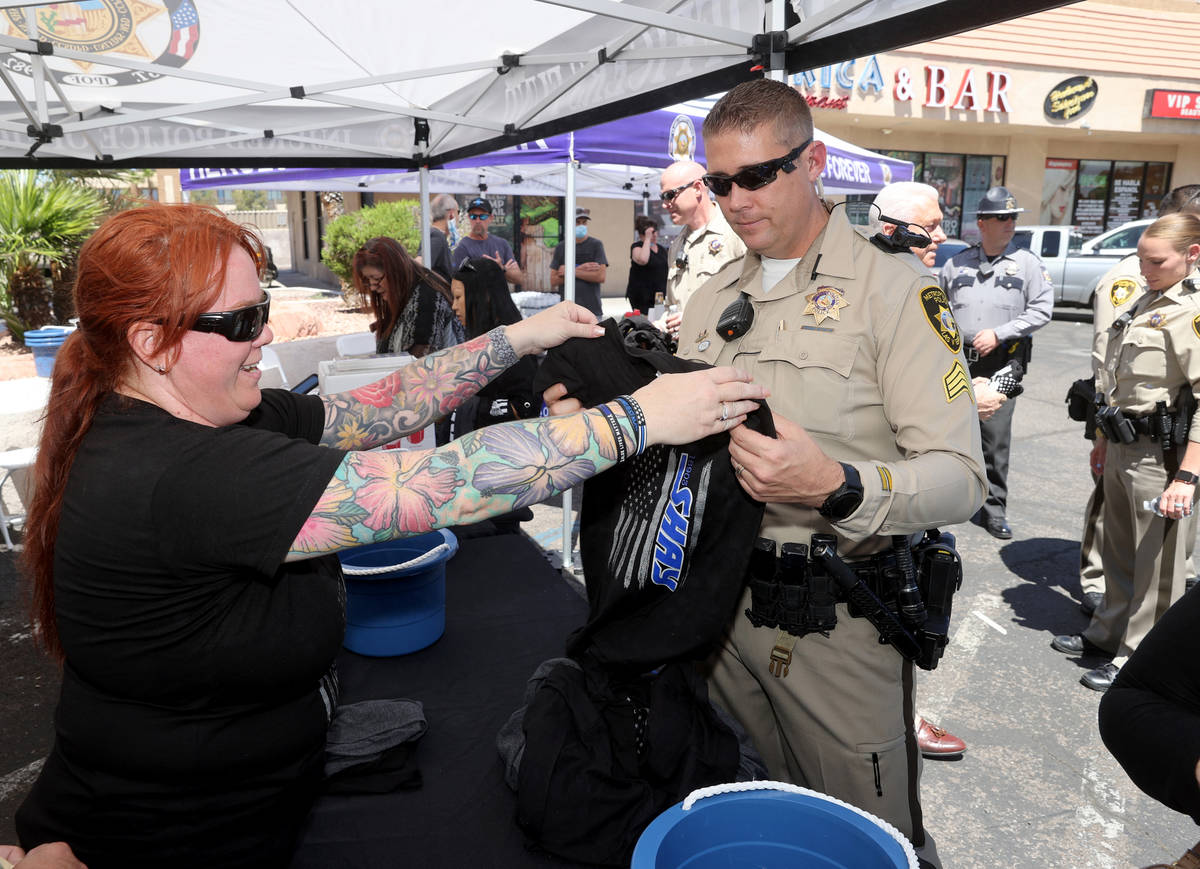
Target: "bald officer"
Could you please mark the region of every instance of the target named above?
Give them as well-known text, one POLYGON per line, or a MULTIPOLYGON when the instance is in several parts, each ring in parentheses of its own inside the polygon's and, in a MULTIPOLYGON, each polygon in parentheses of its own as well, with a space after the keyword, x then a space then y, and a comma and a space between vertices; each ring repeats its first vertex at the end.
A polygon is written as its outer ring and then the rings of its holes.
MULTIPOLYGON (((1099 280, 1094 292, 1093 343, 1091 356, 1093 378, 1097 376, 1104 363, 1111 327, 1117 317, 1130 310, 1144 292, 1139 260, 1136 254, 1131 254, 1120 261, 1099 280)), ((1099 469, 1093 466, 1091 470, 1095 485, 1086 507, 1080 557, 1081 611, 1089 617, 1103 602, 1105 585, 1101 556, 1103 536, 1103 486, 1099 469)), ((1200 185, 1185 185, 1171 190, 1159 204, 1159 216, 1180 212, 1200 214, 1200 185)), ((1186 541, 1186 583, 1189 588, 1194 583, 1196 574, 1192 559, 1195 537, 1191 535, 1186 541)))
POLYGON ((677 335, 683 309, 695 291, 728 263, 738 260, 745 254, 745 245, 732 231, 701 181, 705 169, 700 163, 686 160, 675 162, 664 170, 660 178, 661 199, 673 223, 683 228, 670 245, 668 256, 667 303, 678 306, 679 311, 666 317, 665 328, 673 335, 677 335))
MULTIPOLYGON (((1032 332, 1049 322, 1053 306, 1053 288, 1047 271, 1038 256, 1012 243, 1018 213, 1024 211, 1005 187, 992 187, 980 201, 976 212, 981 241, 953 257, 944 265, 939 279, 951 302, 953 314, 962 331, 972 377, 988 377, 1014 360, 1028 366, 1032 332)), ((980 423, 989 487, 988 497, 974 521, 999 540, 1013 537, 1006 517, 1007 489, 1012 419, 1017 400, 1009 400, 989 419, 980 423)))
MULTIPOLYGON (((685 310, 679 338, 679 355, 717 365, 737 364, 768 388, 778 439, 766 438, 741 426, 733 429, 730 452, 743 489, 767 505, 759 534, 779 547, 786 543, 809 544, 814 533, 833 534, 841 557, 874 575, 866 561, 893 546, 891 538, 966 519, 983 500, 985 489, 975 404, 958 332, 943 292, 911 252, 886 252, 856 233, 841 209, 829 213, 814 188, 826 162, 825 146, 813 140, 812 119, 804 97, 780 82, 761 80, 740 84, 718 101, 703 124, 710 174, 704 176, 724 215, 750 250, 742 261, 727 266, 695 293, 685 310), (748 313, 722 318, 739 301, 748 313)), ((756 627, 743 612, 754 605, 750 591, 745 592, 721 650, 710 661, 710 684, 716 701, 740 720, 765 760, 770 777, 823 791, 884 818, 909 837, 925 859, 936 865, 936 849, 924 829, 919 798, 920 755, 914 729, 913 664, 880 640, 875 627, 836 603, 836 626, 825 632, 756 627)))

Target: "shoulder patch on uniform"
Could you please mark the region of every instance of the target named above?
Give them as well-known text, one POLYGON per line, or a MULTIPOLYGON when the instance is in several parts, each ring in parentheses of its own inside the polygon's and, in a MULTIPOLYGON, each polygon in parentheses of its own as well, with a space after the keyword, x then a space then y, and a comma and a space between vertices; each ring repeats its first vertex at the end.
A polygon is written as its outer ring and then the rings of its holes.
POLYGON ((1127 302, 1136 295, 1139 289, 1138 284, 1134 281, 1130 279, 1118 279, 1112 284, 1110 290, 1110 301, 1114 307, 1119 307, 1127 302))
POLYGON ((970 378, 960 361, 956 360, 943 379, 943 384, 947 403, 951 402, 959 395, 965 392, 973 394, 970 378))
POLYGON ((1199 315, 1193 319, 1192 323, 1192 327, 1195 334, 1200 338, 1200 315, 1199 315))
POLYGON ((962 348, 961 335, 951 311, 950 304, 944 290, 937 286, 927 286, 919 292, 923 309, 927 319, 934 331, 952 353, 958 353, 962 348))
POLYGON ((884 492, 892 492, 892 476, 888 468, 883 465, 877 465, 877 470, 880 476, 882 488, 884 492))

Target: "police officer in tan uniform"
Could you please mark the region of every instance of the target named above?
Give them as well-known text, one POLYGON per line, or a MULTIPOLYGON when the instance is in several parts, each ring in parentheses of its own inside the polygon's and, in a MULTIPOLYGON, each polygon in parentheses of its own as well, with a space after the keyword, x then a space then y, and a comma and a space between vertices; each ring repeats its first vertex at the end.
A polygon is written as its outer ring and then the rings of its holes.
MULTIPOLYGON (((1118 316, 1131 308, 1144 291, 1137 254, 1131 254, 1120 261, 1100 279, 1094 291, 1093 318, 1092 372, 1094 379, 1104 363, 1110 327, 1118 316)), ((1095 486, 1085 509, 1080 559, 1081 610, 1089 617, 1104 599, 1104 574, 1101 559, 1103 496, 1102 477, 1098 468, 1091 466, 1095 486)), ((1185 185, 1171 190, 1159 204, 1159 216, 1180 212, 1200 213, 1200 185, 1185 185)), ((1186 581, 1189 586, 1194 583, 1196 575, 1192 560, 1195 538, 1191 536, 1186 542, 1186 581)))
MULTIPOLYGON (((830 214, 814 189, 826 162, 824 144, 812 140, 812 119, 805 98, 778 81, 761 80, 738 85, 717 102, 704 124, 710 174, 704 177, 727 218, 750 250, 742 261, 725 267, 693 296, 685 310, 679 338, 679 355, 715 364, 740 366, 768 388, 778 439, 766 438, 741 426, 733 429, 730 453, 743 488, 767 505, 759 535, 777 545, 809 542, 814 533, 832 534, 845 561, 861 562, 892 546, 890 535, 907 535, 966 519, 984 499, 985 487, 975 403, 958 332, 945 295, 911 252, 885 252, 855 231, 841 209, 830 214), (753 313, 731 329, 717 330, 723 314, 739 301, 753 313)), ((936 865, 936 849, 924 830, 918 794, 921 761, 914 730, 913 664, 888 645, 881 645, 875 627, 838 602, 834 629, 797 636, 773 628, 755 627, 743 612, 754 604, 746 591, 722 648, 710 662, 713 697, 743 724, 766 762, 769 776, 832 794, 887 820, 912 840, 925 859, 936 865)))
POLYGON ((1114 659, 1086 673, 1080 681, 1093 690, 1107 691, 1120 667, 1168 606, 1184 594, 1186 541, 1196 535, 1192 508, 1200 464, 1200 427, 1196 423, 1195 403, 1200 393, 1200 276, 1195 270, 1200 254, 1200 216, 1172 213, 1148 227, 1137 247, 1146 293, 1110 327, 1104 364, 1098 373, 1097 389, 1120 415, 1102 411, 1092 460, 1103 469, 1103 521, 1102 560, 1105 572, 1106 594, 1083 634, 1055 636, 1053 648, 1071 655, 1112 655, 1114 659), (1157 513, 1144 505, 1160 497, 1157 513), (1181 439, 1182 429, 1190 424, 1186 440, 1181 439))
POLYGON ((664 327, 673 335, 677 334, 683 310, 694 292, 728 263, 740 259, 745 253, 745 245, 731 229, 701 181, 705 170, 701 164, 688 160, 675 162, 664 170, 660 178, 662 201, 673 223, 684 228, 671 243, 668 253, 667 304, 678 306, 678 311, 665 317, 664 327))

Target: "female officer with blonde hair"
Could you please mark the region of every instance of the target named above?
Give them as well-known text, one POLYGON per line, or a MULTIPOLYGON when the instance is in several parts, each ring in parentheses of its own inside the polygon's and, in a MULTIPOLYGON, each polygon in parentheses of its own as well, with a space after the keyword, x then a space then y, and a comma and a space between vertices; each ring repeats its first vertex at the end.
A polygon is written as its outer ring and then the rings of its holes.
POLYGON ((1181 213, 1164 216, 1147 228, 1138 245, 1139 267, 1148 292, 1111 327, 1104 366, 1098 371, 1097 388, 1103 395, 1108 409, 1092 454, 1092 465, 1102 468, 1105 536, 1102 555, 1106 584, 1104 599, 1083 634, 1055 637, 1053 647, 1066 654, 1112 656, 1112 660, 1084 674, 1080 681, 1093 690, 1106 691, 1122 665, 1156 621, 1185 591, 1186 539, 1196 533, 1193 509, 1200 466, 1200 428, 1194 415, 1200 393, 1200 285, 1196 265, 1200 257, 1200 216, 1181 213), (1146 507, 1158 498, 1157 511, 1146 507))

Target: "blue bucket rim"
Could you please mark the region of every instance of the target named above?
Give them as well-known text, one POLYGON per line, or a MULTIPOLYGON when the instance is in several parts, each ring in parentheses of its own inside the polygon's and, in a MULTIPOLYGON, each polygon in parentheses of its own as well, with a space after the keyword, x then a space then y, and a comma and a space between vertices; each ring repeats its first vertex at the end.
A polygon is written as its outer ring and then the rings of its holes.
MULTIPOLYGON (((415 570, 428 570, 442 565, 457 553, 459 546, 458 538, 449 529, 443 528, 423 534, 349 548, 338 553, 344 571, 347 566, 355 567, 353 561, 355 554, 361 554, 367 551, 375 551, 380 547, 398 546, 423 536, 441 535, 442 543, 428 549, 432 552, 437 546, 446 545, 449 549, 437 558, 419 566, 415 570)), ((347 580, 368 581, 376 579, 395 579, 395 573, 390 576, 381 573, 376 575, 356 575, 346 574, 347 580)), ((373 565, 378 569, 387 569, 394 570, 402 565, 393 565, 389 568, 379 565, 373 565)))
POLYGON ((75 332, 77 327, 73 326, 50 325, 28 330, 23 333, 25 336, 42 337, 46 338, 63 336, 75 332))
POLYGON ((871 823, 862 830, 882 844, 891 843, 902 850, 909 869, 918 869, 918 861, 911 842, 890 823, 858 807, 826 794, 783 782, 760 780, 719 785, 695 790, 688 797, 659 814, 644 830, 636 843, 631 862, 631 869, 655 866, 655 860, 664 840, 674 827, 692 811, 715 808, 723 803, 753 799, 787 800, 796 797, 805 797, 810 804, 814 801, 824 804, 821 808, 849 819, 847 812, 871 823), (695 805, 701 800, 705 803, 701 806, 695 805))

